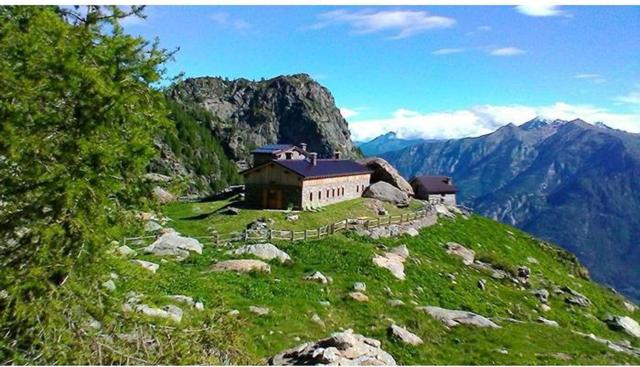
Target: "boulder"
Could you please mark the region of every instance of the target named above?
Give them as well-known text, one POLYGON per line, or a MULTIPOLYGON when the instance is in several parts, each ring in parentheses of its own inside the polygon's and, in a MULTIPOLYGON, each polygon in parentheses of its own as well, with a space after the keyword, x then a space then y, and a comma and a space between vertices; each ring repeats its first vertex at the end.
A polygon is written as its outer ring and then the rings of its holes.
POLYGON ((472 312, 457 310, 452 310, 431 306, 425 307, 417 307, 416 310, 427 313, 436 319, 442 321, 446 326, 453 327, 462 324, 475 326, 478 327, 482 327, 501 328, 497 324, 485 317, 472 312))
POLYGON ((540 308, 543 312, 549 312, 551 309, 551 307, 546 304, 542 304, 541 303, 540 308))
POLYGON ((286 350, 272 357, 268 361, 269 365, 384 365, 397 365, 392 356, 380 348, 382 344, 377 340, 365 337, 359 334, 355 334, 350 329, 343 332, 335 333, 328 338, 313 342, 308 342, 288 350, 286 350))
POLYGON ((565 297, 565 302, 569 304, 576 305, 583 307, 587 307, 591 305, 591 301, 585 296, 574 290, 568 287, 563 287, 562 290, 570 295, 566 299, 565 297))
POLYGON ((119 246, 116 250, 120 256, 125 257, 133 257, 137 255, 137 252, 129 247, 125 245, 119 246))
POLYGON ((160 266, 157 264, 150 262, 142 260, 138 260, 136 259, 130 261, 141 266, 147 270, 153 273, 156 273, 160 266))
POLYGON ((305 280, 317 282, 322 284, 326 284, 329 283, 329 279, 320 272, 316 271, 308 275, 303 278, 305 280))
POLYGON ((364 192, 362 196, 368 198, 372 198, 402 206, 408 205, 409 200, 409 196, 404 192, 395 187, 388 183, 382 181, 373 184, 368 187, 364 192))
POLYGON ((269 260, 276 259, 283 263, 292 261, 289 255, 272 244, 268 243, 263 243, 261 244, 256 244, 246 245, 234 250, 229 251, 228 254, 235 255, 251 254, 252 255, 265 260, 269 260))
POLYGON ((172 231, 167 231, 158 238, 157 240, 147 247, 143 249, 144 252, 153 254, 157 256, 174 256, 180 258, 184 258, 188 257, 190 251, 195 253, 202 254, 203 246, 198 240, 180 235, 178 232, 172 231))
POLYGON ((240 273, 244 272, 259 271, 263 272, 270 273, 270 266, 263 261, 255 260, 246 260, 228 260, 217 263, 211 266, 211 270, 218 272, 231 271, 240 273))
POLYGON ((423 343, 422 339, 416 335, 401 327, 394 324, 392 324, 388 330, 390 334, 394 337, 407 344, 414 345, 419 345, 423 343))
POLYGON ((263 316, 268 314, 270 313, 270 309, 265 307, 262 307, 250 306, 249 309, 250 312, 255 314, 259 316, 263 316))
POLYGON ((388 270, 397 278, 401 280, 405 280, 404 267, 403 263, 409 257, 409 252, 405 245, 401 245, 382 255, 375 255, 373 259, 373 263, 378 266, 384 268, 388 270))
POLYGON ((349 292, 349 297, 354 300, 358 302, 366 302, 369 300, 368 296, 361 292, 351 292, 350 294, 349 292))
POLYGON ((164 189, 158 186, 157 186, 153 189, 152 194, 155 200, 160 204, 166 204, 172 202, 176 200, 176 197, 172 194, 164 189))
POLYGON ((156 232, 162 229, 162 226, 158 223, 154 221, 150 220, 151 221, 146 222, 144 228, 145 232, 156 232))
POLYGON ((549 293, 546 289, 539 289, 533 291, 532 294, 537 297, 540 301, 541 302, 545 304, 548 303, 549 293))
POLYGON ((318 314, 313 314, 311 318, 312 321, 322 327, 325 327, 325 323, 324 322, 320 317, 318 314))
POLYGON ((525 266, 521 266, 517 268, 517 276, 523 283, 527 283, 531 273, 529 268, 525 266))
POLYGON ((438 216, 443 217, 451 218, 455 218, 455 213, 451 211, 449 207, 443 204, 438 204, 434 206, 436 212, 438 216))
POLYGON ((635 320, 630 317, 626 316, 612 316, 608 318, 607 317, 606 322, 609 327, 614 330, 618 330, 623 331, 628 334, 637 338, 640 338, 640 325, 635 320))
POLYGON ((418 230, 412 227, 408 227, 404 232, 406 234, 410 236, 411 237, 415 237, 419 235, 419 234, 418 230))
POLYGON ((353 286, 354 291, 359 292, 365 292, 366 290, 366 284, 362 282, 355 282, 353 286))
POLYGON ((140 304, 135 307, 135 310, 147 316, 157 318, 169 319, 177 323, 180 323, 183 313, 183 312, 179 307, 171 305, 164 306, 162 309, 158 308, 151 307, 145 304, 140 304))
POLYGON ((414 191, 410 184, 403 178, 395 168, 384 159, 376 157, 373 157, 360 160, 358 162, 373 171, 371 177, 371 183, 385 182, 395 187, 408 195, 412 196, 414 195, 414 191))
POLYGON ((402 300, 396 299, 390 299, 392 300, 387 300, 386 304, 392 307, 397 307, 405 305, 405 304, 402 300))
POLYGON ((102 283, 102 287, 103 287, 109 291, 113 291, 112 292, 116 290, 116 286, 113 280, 108 280, 102 283))
POLYGON ((545 325, 551 326, 554 327, 559 327, 559 324, 555 321, 547 319, 542 317, 538 317, 537 320, 539 322, 545 325))
POLYGON ((287 213, 285 217, 286 220, 289 221, 297 221, 299 219, 299 215, 297 214, 291 213, 287 213))
POLYGON ((623 301, 623 304, 625 308, 628 312, 634 312, 637 310, 637 306, 636 305, 632 303, 627 301, 623 301))
POLYGON ((456 256, 460 257, 465 265, 471 265, 474 261, 475 256, 475 252, 461 245, 454 242, 447 242, 447 253, 456 256))

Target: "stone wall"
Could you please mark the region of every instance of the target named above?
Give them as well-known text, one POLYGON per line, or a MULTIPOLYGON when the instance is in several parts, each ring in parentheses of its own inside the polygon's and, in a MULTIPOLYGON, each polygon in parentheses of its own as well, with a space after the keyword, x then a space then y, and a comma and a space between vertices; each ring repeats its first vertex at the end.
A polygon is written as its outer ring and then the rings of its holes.
POLYGON ((305 180, 302 186, 302 208, 309 208, 322 206, 356 198, 361 197, 364 190, 369 186, 370 180, 370 174, 364 174, 329 178, 305 180))
POLYGON ((456 195, 454 194, 431 194, 429 195, 428 196, 428 201, 433 204, 445 204, 447 205, 456 206, 456 195))

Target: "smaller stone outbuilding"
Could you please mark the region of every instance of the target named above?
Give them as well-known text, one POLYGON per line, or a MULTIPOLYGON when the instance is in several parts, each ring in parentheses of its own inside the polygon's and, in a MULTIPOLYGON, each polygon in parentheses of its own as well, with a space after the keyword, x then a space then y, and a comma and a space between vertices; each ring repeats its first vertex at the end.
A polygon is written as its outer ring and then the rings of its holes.
POLYGON ((410 182, 416 199, 426 200, 434 204, 441 204, 456 205, 456 197, 457 189, 453 183, 451 177, 445 176, 415 176, 410 182))

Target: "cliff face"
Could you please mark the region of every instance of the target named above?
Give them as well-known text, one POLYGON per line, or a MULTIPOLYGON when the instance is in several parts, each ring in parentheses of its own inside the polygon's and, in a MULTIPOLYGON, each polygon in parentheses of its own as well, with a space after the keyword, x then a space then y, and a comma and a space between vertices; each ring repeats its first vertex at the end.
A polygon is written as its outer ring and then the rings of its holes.
POLYGON ((263 144, 307 142, 309 150, 317 152, 320 157, 327 157, 332 155, 334 151, 339 151, 346 157, 358 157, 359 153, 352 142, 346 120, 341 115, 330 92, 305 74, 289 75, 262 81, 250 81, 245 79, 229 80, 213 77, 190 78, 171 87, 168 93, 170 98, 182 104, 195 104, 202 107, 216 118, 216 122, 211 124, 210 129, 221 143, 227 154, 234 161, 249 160, 251 150, 263 144))
POLYGON ((382 155, 406 177, 419 174, 436 174, 451 175, 461 191, 458 199, 482 214, 528 231, 538 236, 558 243, 578 255, 590 269, 595 279, 612 285, 636 299, 640 298, 640 269, 635 265, 640 259, 640 248, 636 229, 640 224, 637 214, 640 208, 640 135, 627 133, 600 125, 590 125, 580 120, 568 121, 552 121, 533 120, 521 126, 509 125, 482 137, 436 142, 426 142, 382 155))

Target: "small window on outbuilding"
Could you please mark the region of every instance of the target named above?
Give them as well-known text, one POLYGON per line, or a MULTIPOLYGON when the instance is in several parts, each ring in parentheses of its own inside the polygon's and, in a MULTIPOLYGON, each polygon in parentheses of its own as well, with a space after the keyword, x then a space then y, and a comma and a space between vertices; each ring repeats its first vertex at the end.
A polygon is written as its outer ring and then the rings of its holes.
POLYGON ((310 192, 309 195, 309 200, 312 201, 313 201, 313 192, 310 192))

